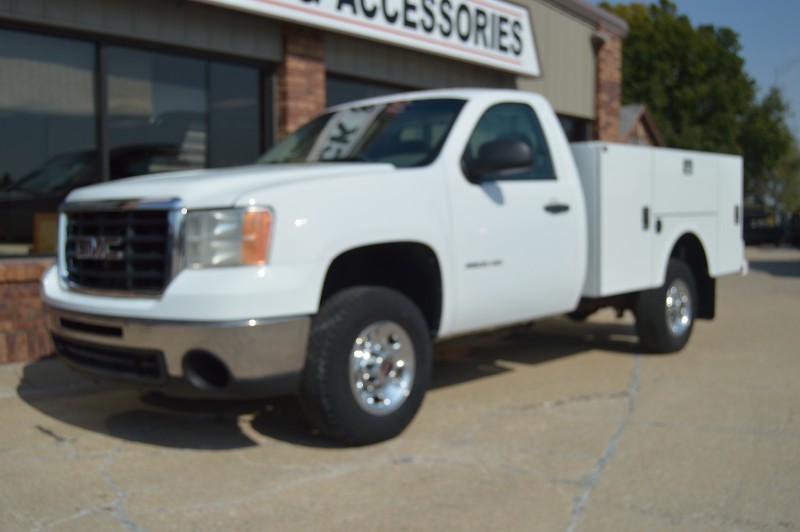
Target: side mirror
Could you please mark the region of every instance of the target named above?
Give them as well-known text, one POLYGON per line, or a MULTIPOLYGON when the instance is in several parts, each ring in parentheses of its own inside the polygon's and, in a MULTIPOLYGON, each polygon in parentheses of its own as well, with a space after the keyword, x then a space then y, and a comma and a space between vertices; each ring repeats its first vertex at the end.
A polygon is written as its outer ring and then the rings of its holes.
POLYGON ((530 168, 533 164, 533 154, 530 146, 526 143, 519 140, 502 138, 484 144, 480 148, 476 159, 465 164, 468 176, 473 182, 478 182, 498 180, 510 174, 530 168))

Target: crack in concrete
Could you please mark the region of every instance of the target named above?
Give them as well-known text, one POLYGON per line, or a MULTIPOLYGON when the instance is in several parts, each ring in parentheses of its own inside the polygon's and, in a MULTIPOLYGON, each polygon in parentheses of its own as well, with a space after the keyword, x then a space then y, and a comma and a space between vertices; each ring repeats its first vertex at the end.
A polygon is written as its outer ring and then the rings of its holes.
MULTIPOLYGON (((630 389, 628 390, 566 397, 542 403, 495 408, 478 409, 478 413, 482 413, 484 417, 474 423, 470 429, 465 431, 462 438, 450 440, 450 444, 467 445, 475 443, 475 436, 483 431, 488 423, 501 416, 532 413, 537 411, 554 409, 578 403, 583 403, 601 400, 614 400, 628 397, 630 403, 630 389)), ((447 408, 461 408, 461 405, 447 404, 447 408)), ((473 406, 470 411, 476 411, 473 406)))
POLYGON ((582 513, 589 501, 593 490, 606 466, 615 453, 617 445, 629 422, 636 405, 636 401, 640 385, 640 367, 641 355, 635 354, 632 375, 628 391, 628 408, 626 413, 615 432, 608 441, 605 448, 587 482, 582 493, 575 501, 570 522, 567 528, 567 532, 575 532, 582 513))
POLYGON ((800 530, 800 526, 789 521, 783 520, 776 516, 776 521, 771 522, 746 518, 732 518, 714 513, 679 513, 654 506, 645 506, 634 504, 609 503, 610 507, 638 518, 646 517, 651 520, 655 519, 667 523, 673 527, 688 530, 729 529, 740 530, 800 530))
POLYGON ((75 438, 66 438, 58 434, 54 431, 38 424, 34 427, 43 434, 52 438, 56 444, 64 448, 70 457, 74 459, 78 457, 78 453, 73 444, 78 440, 75 438))
POLYGON ((645 427, 667 429, 673 429, 726 434, 733 434, 755 436, 781 437, 790 438, 800 438, 800 432, 785 431, 778 429, 754 429, 734 427, 717 426, 666 422, 640 422, 641 426, 645 427))
POLYGON ((519 405, 502 407, 488 407, 476 409, 474 405, 470 405, 466 406, 458 403, 443 403, 439 405, 448 408, 481 412, 487 416, 504 415, 528 412, 558 408, 577 403, 581 403, 602 400, 612 400, 624 398, 630 396, 630 390, 570 396, 540 403, 519 405))
MULTIPOLYGON (((144 530, 129 518, 125 505, 127 491, 117 486, 111 474, 109 469, 117 460, 121 454, 125 443, 121 443, 108 453, 104 462, 99 466, 97 470, 103 478, 108 486, 115 495, 114 501, 109 504, 88 508, 76 508, 76 512, 68 517, 46 524, 37 524, 33 529, 40 530, 59 528, 65 523, 74 522, 96 513, 109 512, 113 519, 128 530, 135 532, 140 532, 144 530)), ((63 447, 71 457, 76 459, 81 458, 80 454, 73 445, 83 439, 79 438, 65 438, 49 428, 38 424, 34 427, 43 434, 52 438, 58 445, 63 447)))
MULTIPOLYGON (((121 443, 109 452, 104 462, 98 467, 97 471, 103 478, 116 498, 110 503, 88 508, 76 508, 76 512, 69 517, 47 524, 48 529, 57 529, 66 523, 74 522, 97 513, 106 512, 118 523, 128 530, 134 532, 141 532, 145 530, 132 521, 128 515, 125 503, 127 496, 127 491, 117 486, 109 469, 117 460, 121 454, 125 444, 121 443)), ((68 440, 65 444, 73 454, 77 455, 71 447, 71 443, 68 440)))
POLYGON ((630 390, 626 390, 624 391, 620 391, 602 394, 602 393, 569 397, 564 399, 559 399, 547 402, 540 406, 546 409, 555 408, 576 403, 589 402, 600 400, 612 400, 630 397, 630 390))
MULTIPOLYGON (((468 467, 483 466, 487 465, 484 461, 478 460, 474 457, 445 455, 401 455, 397 456, 387 456, 368 463, 353 463, 330 465, 322 468, 299 472, 296 478, 278 485, 247 494, 226 499, 183 504, 170 507, 155 508, 155 512, 164 515, 172 515, 180 513, 213 510, 223 508, 229 509, 262 500, 267 500, 271 497, 302 488, 306 485, 316 482, 342 477, 369 470, 378 470, 382 471, 391 466, 402 467, 410 465, 460 465, 468 467)), ((550 481, 566 484, 573 484, 569 479, 559 479, 550 476, 550 481)), ((534 472, 537 477, 544 478, 544 475, 534 472)), ((521 467, 518 472, 526 472, 521 467)))
POLYGON ((332 465, 321 469, 316 469, 302 473, 297 478, 272 487, 262 489, 243 495, 225 499, 217 499, 210 501, 182 504, 170 507, 162 507, 155 510, 158 514, 171 515, 178 513, 212 510, 223 508, 232 508, 264 499, 296 489, 317 481, 350 475, 361 471, 394 465, 390 456, 371 464, 365 465, 360 463, 332 465))
POLYGON ((110 511, 113 519, 130 531, 138 532, 144 530, 134 523, 129 517, 125 505, 127 495, 127 491, 117 486, 109 469, 114 464, 121 454, 124 446, 123 442, 110 452, 106 461, 98 467, 98 472, 102 475, 112 492, 116 494, 116 498, 111 504, 105 505, 99 509, 106 511, 110 511))
POLYGON ((53 438, 58 444, 70 443, 75 440, 69 440, 59 435, 52 430, 45 427, 37 424, 35 428, 44 434, 49 436, 53 438))

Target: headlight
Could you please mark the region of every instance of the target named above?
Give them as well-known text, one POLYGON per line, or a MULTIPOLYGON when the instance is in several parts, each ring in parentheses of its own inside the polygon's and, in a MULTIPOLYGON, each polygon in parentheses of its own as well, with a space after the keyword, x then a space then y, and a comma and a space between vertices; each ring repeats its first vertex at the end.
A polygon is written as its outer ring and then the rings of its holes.
POLYGON ((203 211, 191 211, 186 214, 184 240, 186 266, 192 268, 246 265, 260 265, 266 263, 268 258, 272 213, 267 208, 245 208, 203 211))

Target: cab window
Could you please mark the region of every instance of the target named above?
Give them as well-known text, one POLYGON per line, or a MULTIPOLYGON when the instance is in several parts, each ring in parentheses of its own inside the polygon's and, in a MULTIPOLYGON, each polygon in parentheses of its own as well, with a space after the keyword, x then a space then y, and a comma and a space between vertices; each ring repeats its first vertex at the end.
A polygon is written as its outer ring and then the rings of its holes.
POLYGON ((470 161, 476 161, 484 145, 500 140, 513 140, 525 143, 530 148, 532 157, 532 165, 510 172, 505 172, 496 180, 552 180, 556 179, 545 137, 539 122, 532 108, 528 104, 508 103, 502 103, 489 108, 480 119, 471 136, 464 154, 465 164, 469 165, 470 161))

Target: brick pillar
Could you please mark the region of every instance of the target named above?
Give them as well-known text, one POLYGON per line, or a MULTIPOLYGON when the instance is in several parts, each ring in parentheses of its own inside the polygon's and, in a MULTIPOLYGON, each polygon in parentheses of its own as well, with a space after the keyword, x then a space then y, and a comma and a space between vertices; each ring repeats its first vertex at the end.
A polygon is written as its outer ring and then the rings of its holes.
POLYGON ((283 24, 283 61, 278 71, 278 92, 278 139, 282 138, 324 110, 326 102, 325 79, 325 58, 324 35, 321 31, 288 24, 283 24))
POLYGON ((52 354, 54 350, 44 324, 39 279, 46 268, 53 263, 53 259, 12 259, 0 261, 0 364, 34 360, 52 354))
POLYGON ((613 32, 607 30, 601 26, 597 31, 600 43, 596 56, 597 79, 596 88, 596 114, 597 118, 596 131, 597 140, 613 142, 619 141, 620 118, 622 91, 622 38, 613 32))

